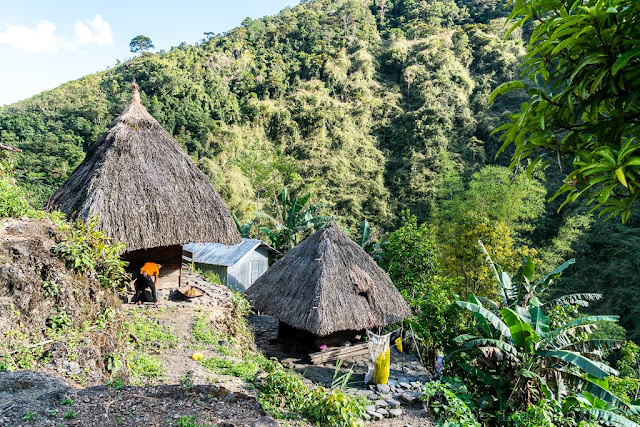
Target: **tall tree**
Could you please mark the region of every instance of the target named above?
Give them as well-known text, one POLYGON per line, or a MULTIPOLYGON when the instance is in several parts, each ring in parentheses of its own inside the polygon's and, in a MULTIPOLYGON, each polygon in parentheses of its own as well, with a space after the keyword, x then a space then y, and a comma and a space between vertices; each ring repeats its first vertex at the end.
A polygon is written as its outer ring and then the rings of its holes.
POLYGON ((133 53, 139 53, 137 52, 144 53, 149 50, 154 48, 152 41, 149 37, 142 35, 138 35, 131 40, 130 45, 130 51, 133 53))

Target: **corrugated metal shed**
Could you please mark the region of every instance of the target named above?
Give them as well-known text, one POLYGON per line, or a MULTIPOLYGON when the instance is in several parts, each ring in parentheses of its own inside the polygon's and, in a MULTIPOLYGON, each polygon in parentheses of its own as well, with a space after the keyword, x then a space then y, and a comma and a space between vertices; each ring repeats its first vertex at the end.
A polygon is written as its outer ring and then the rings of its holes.
POLYGON ((270 253, 277 253, 277 251, 264 243, 260 240, 254 239, 242 239, 241 243, 231 246, 218 243, 190 243, 183 246, 184 250, 194 253, 194 261, 197 263, 216 265, 229 267, 234 265, 245 255, 260 246, 265 246, 270 253))

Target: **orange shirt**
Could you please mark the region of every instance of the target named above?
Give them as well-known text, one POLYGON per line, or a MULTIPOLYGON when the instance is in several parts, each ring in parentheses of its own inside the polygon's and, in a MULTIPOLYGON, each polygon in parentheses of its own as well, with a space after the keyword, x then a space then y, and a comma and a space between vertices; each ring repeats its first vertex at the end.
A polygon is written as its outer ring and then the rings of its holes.
POLYGON ((150 276, 159 276, 159 268, 157 264, 152 262, 146 262, 140 271, 145 273, 150 276))

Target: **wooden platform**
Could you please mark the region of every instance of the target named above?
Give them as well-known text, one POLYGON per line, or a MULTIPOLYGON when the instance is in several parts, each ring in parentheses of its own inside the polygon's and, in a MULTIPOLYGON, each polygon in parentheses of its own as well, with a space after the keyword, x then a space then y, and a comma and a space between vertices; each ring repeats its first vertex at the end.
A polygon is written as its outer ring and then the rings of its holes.
POLYGON ((340 347, 326 350, 310 354, 311 362, 315 364, 323 363, 337 360, 338 358, 343 359, 356 359, 368 355, 368 343, 357 344, 345 347, 340 347))

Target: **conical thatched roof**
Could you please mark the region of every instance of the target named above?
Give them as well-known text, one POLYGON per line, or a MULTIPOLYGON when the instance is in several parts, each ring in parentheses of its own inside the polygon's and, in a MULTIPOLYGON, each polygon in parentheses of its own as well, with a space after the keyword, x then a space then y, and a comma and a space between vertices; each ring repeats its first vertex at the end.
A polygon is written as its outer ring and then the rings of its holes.
POLYGON ((399 321, 410 315, 410 308, 389 277, 362 248, 350 239, 333 221, 328 227, 317 232, 292 249, 263 274, 247 291, 246 295, 258 311, 274 316, 290 326, 307 331, 319 336, 325 336, 337 331, 371 329, 399 321))
POLYGON ((62 211, 72 220, 78 219, 87 220, 92 216, 97 216, 99 220, 98 228, 114 239, 126 243, 128 251, 183 244, 190 242, 217 242, 232 245, 240 242, 241 238, 228 209, 207 178, 197 167, 167 131, 149 114, 141 103, 138 89, 134 82, 132 101, 119 117, 114 120, 111 127, 88 151, 86 157, 57 192, 49 199, 48 208, 62 211))

